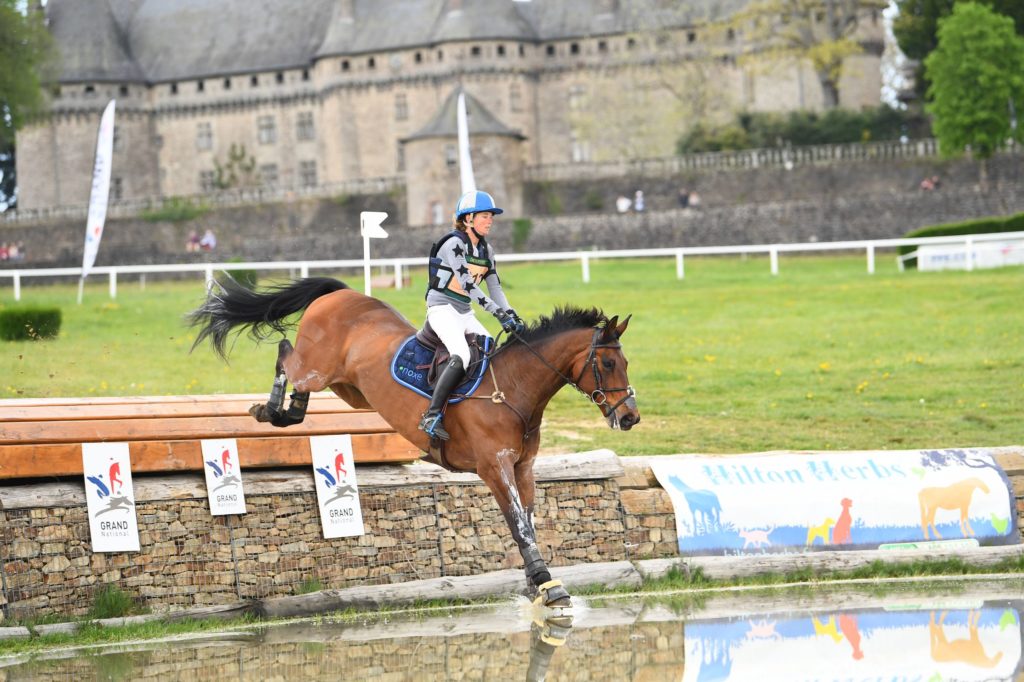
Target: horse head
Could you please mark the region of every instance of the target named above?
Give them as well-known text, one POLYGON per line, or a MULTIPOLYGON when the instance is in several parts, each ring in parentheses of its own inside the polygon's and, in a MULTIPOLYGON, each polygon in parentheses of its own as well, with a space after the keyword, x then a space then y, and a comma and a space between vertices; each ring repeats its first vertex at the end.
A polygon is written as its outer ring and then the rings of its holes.
POLYGON ((622 350, 620 339, 627 327, 631 316, 627 316, 620 324, 618 316, 614 316, 603 325, 595 328, 588 355, 574 370, 577 377, 576 385, 598 406, 611 428, 629 430, 641 420, 635 398, 635 392, 629 381, 627 373, 628 362, 622 350))

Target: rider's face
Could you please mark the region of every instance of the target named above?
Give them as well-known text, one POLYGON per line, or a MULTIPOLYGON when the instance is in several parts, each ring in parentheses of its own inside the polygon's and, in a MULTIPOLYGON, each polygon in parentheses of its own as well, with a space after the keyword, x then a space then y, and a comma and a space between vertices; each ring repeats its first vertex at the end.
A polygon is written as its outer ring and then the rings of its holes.
POLYGON ((472 224, 474 230, 481 236, 487 236, 491 228, 494 214, 488 211, 484 211, 474 214, 472 224))

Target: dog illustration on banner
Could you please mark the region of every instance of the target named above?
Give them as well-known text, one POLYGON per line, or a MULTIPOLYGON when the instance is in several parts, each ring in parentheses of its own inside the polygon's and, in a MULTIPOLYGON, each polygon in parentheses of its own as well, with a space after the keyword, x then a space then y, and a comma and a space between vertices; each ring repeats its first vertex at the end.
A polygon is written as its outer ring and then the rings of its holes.
POLYGON ((765 529, 756 529, 740 530, 736 532, 744 541, 743 550, 751 546, 757 549, 771 546, 772 544, 769 538, 770 534, 775 528, 769 528, 765 529))
POLYGON ((975 490, 981 490, 984 494, 989 494, 989 488, 981 479, 972 477, 944 487, 930 487, 921 489, 918 495, 921 517, 921 526, 924 539, 929 539, 929 527, 935 539, 942 538, 935 525, 936 512, 940 509, 959 510, 959 520, 961 532, 965 538, 975 534, 969 522, 969 507, 975 490))
POLYGON ((830 535, 831 528, 837 523, 832 517, 827 517, 821 524, 809 527, 807 532, 806 545, 811 547, 819 537, 824 545, 829 545, 831 540, 830 535))
POLYGON ((721 506, 717 495, 713 491, 695 489, 687 486, 683 480, 674 474, 670 479, 671 483, 683 494, 692 515, 695 533, 709 533, 719 529, 721 525, 720 518, 721 506))

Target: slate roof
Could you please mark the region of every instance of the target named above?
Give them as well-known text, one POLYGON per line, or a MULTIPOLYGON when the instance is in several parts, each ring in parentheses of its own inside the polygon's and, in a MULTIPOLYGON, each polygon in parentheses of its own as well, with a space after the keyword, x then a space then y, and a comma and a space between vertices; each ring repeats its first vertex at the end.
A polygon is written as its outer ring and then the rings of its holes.
MULTIPOLYGON (((465 92, 466 103, 467 125, 471 135, 498 135, 526 139, 519 131, 511 129, 502 123, 474 97, 470 93, 465 92)), ((403 139, 402 142, 433 137, 457 137, 457 105, 458 95, 464 91, 460 88, 455 88, 439 109, 433 120, 418 131, 403 139)))
POLYGON ((729 14, 750 0, 186 0, 50 0, 46 6, 50 25, 63 58, 62 82, 78 82, 88 80, 159 82, 307 66, 319 57, 403 49, 471 39, 506 39, 532 42, 612 34, 674 24, 683 26, 729 14))

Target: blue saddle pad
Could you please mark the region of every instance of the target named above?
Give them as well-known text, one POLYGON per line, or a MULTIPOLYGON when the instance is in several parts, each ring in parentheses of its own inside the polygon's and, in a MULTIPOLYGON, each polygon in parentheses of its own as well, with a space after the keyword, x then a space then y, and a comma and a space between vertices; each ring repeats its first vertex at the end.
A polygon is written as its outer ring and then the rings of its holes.
MULTIPOLYGON (((412 335, 403 344, 392 359, 391 366, 391 375, 400 384, 429 399, 433 393, 433 387, 427 384, 427 375, 429 366, 433 359, 434 351, 425 347, 412 335)), ((480 384, 489 361, 486 355, 492 349, 493 339, 489 337, 484 337, 484 355, 479 363, 471 368, 463 382, 453 392, 448 402, 453 404, 461 401, 472 394, 480 384)))

